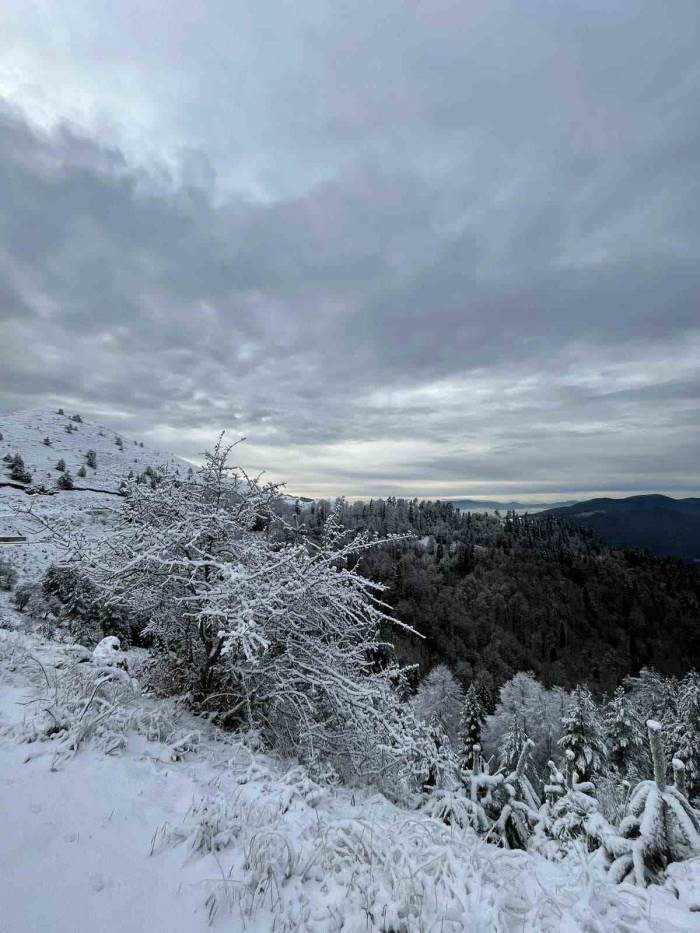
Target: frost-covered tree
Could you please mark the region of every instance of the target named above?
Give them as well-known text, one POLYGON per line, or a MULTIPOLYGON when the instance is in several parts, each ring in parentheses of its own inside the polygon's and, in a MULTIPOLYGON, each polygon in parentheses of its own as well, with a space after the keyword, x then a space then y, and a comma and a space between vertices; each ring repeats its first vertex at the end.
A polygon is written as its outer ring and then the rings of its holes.
POLYGON ((52 442, 50 438, 51 437, 45 436, 42 442, 44 446, 52 446, 52 442))
POLYGON ((81 465, 77 472, 77 476, 81 478, 85 478, 87 476, 87 472, 85 466, 86 465, 81 465))
POLYGON ((573 752, 575 766, 581 779, 588 780, 603 770, 607 761, 608 754, 599 711, 588 688, 584 685, 578 685, 572 692, 566 713, 562 719, 563 734, 558 744, 565 750, 573 752))
POLYGON ((562 733, 561 721, 566 705, 566 693, 559 688, 548 689, 529 673, 519 672, 502 686, 499 692, 499 701, 493 714, 487 717, 482 734, 483 745, 488 755, 494 754, 499 755, 504 736, 510 728, 513 716, 517 715, 524 731, 536 744, 529 761, 535 772, 544 777, 547 771, 547 761, 558 753, 557 741, 562 733))
POLYGON ((194 480, 185 481, 167 473, 156 486, 127 482, 118 527, 95 552, 75 542, 74 554, 104 603, 138 611, 150 619, 148 629, 159 666, 161 685, 189 693, 195 702, 220 709, 231 725, 242 723, 258 728, 285 751, 298 754, 308 761, 328 760, 352 773, 389 777, 395 762, 408 762, 413 750, 409 717, 399 709, 397 687, 402 687, 399 669, 377 663, 388 646, 379 638, 380 624, 395 624, 381 600, 382 586, 361 576, 354 568, 359 555, 376 543, 371 535, 352 536, 339 525, 337 510, 330 512, 319 540, 290 540, 275 520, 275 508, 281 504, 279 490, 227 465, 230 449, 220 439, 194 480))
POLYGON ((604 709, 603 718, 606 742, 610 761, 622 775, 627 775, 639 760, 640 753, 644 745, 644 729, 641 717, 624 688, 620 685, 604 709))
POLYGON ((436 722, 448 738, 453 748, 457 748, 459 721, 464 699, 464 691, 452 673, 446 665, 438 665, 429 672, 420 683, 413 701, 417 716, 426 723, 436 722))
POLYGON ((89 449, 85 455, 86 465, 92 469, 97 469, 97 455, 95 449, 89 449))
POLYGON ((55 470, 61 472, 65 471, 66 469, 66 463, 64 459, 60 458, 57 462, 55 466, 55 470))
POLYGON ((481 698, 476 685, 471 683, 464 698, 459 721, 458 750, 460 758, 460 764, 462 768, 472 768, 476 766, 474 759, 473 750, 476 745, 480 748, 482 727, 485 719, 485 714, 481 698))

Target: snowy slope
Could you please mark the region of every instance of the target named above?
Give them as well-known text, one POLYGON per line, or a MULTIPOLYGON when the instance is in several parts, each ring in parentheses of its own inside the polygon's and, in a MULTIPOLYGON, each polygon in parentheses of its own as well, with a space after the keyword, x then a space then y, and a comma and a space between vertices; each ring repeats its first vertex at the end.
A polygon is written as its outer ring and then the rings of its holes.
POLYGON ((10 559, 24 581, 34 581, 51 563, 60 558, 62 553, 40 522, 57 527, 63 522, 69 522, 74 529, 79 528, 89 537, 99 537, 108 532, 116 510, 121 509, 122 499, 116 495, 120 482, 131 473, 139 475, 149 468, 165 467, 184 476, 192 465, 170 453, 151 448, 119 434, 107 427, 91 421, 74 422, 70 420, 71 410, 60 416, 55 411, 32 410, 0 414, 0 536, 26 536, 27 542, 9 543, 0 541, 0 559, 10 559), (32 476, 31 486, 44 485, 56 494, 29 496, 20 488, 9 485, 8 466, 1 458, 8 453, 21 455, 32 476), (57 491, 56 482, 62 473, 54 468, 60 459, 64 460, 75 486, 73 491, 57 491), (84 457, 89 449, 96 451, 96 470, 86 466, 84 457), (30 508, 38 522, 20 514, 30 508), (84 463, 87 475, 83 479, 76 474, 84 463), (65 428, 69 423, 77 430, 67 433, 65 428), (45 436, 51 440, 50 447, 43 443, 45 436), (122 439, 122 448, 115 443, 118 437, 122 439))
POLYGON ((698 860, 678 865, 671 883, 644 891, 608 884, 584 851, 555 864, 536 854, 505 851, 416 810, 405 810, 370 790, 320 787, 299 766, 261 754, 250 740, 222 733, 171 703, 144 696, 133 682, 109 685, 105 700, 89 700, 104 671, 91 664, 76 664, 70 648, 10 630, 0 631, 0 928, 13 933, 117 933, 206 931, 210 917, 214 929, 296 933, 413 933, 475 931, 560 931, 680 933, 700 929, 698 860), (69 722, 68 731, 52 730, 53 721, 69 722))
MULTIPOLYGON (((54 487, 61 473, 55 469, 57 462, 63 459, 76 487, 116 492, 120 482, 131 471, 135 474, 143 473, 149 466, 154 469, 163 466, 172 471, 186 473, 191 464, 169 453, 142 445, 138 440, 121 435, 110 428, 87 419, 77 422, 70 420, 74 412, 67 410, 64 416, 48 410, 33 410, 0 414, 0 458, 7 454, 20 454, 32 476, 32 485, 44 484, 49 488, 54 487), (89 449, 96 451, 97 468, 93 469, 86 465, 85 456, 89 449), (86 466, 87 477, 81 479, 77 474, 82 465, 86 466), (49 447, 42 442, 47 437, 52 442, 49 447), (65 428, 69 425, 74 429, 68 434, 65 428), (122 447, 118 446, 117 439, 121 439, 122 447)), ((3 461, 0 482, 9 479, 3 461)))

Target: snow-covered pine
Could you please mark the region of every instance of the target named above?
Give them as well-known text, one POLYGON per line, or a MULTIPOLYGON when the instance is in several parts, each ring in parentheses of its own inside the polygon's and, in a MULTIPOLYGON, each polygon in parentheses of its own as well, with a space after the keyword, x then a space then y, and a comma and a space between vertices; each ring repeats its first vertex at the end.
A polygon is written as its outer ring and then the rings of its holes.
POLYGON ((409 731, 416 725, 396 708, 403 674, 394 665, 378 669, 375 660, 386 647, 377 634, 382 623, 396 624, 379 597, 383 587, 362 577, 353 569, 357 556, 376 542, 369 534, 349 538, 332 511, 319 542, 304 540, 290 543, 272 533, 279 490, 227 465, 231 448, 220 439, 193 481, 166 474, 155 486, 130 481, 114 533, 89 547, 76 540, 72 554, 104 603, 147 615, 162 685, 176 692, 186 691, 196 702, 225 711, 229 724, 239 722, 263 731, 280 750, 309 762, 330 761, 346 775, 391 780, 392 772, 414 768, 409 731))
POLYGON ((458 734, 458 743, 460 766, 464 769, 469 769, 477 766, 473 750, 475 746, 480 746, 481 738, 481 731, 485 718, 484 707, 476 685, 471 683, 464 697, 459 720, 458 734))
POLYGON ((639 760, 641 750, 645 742, 644 730, 642 717, 634 705, 623 686, 619 686, 605 708, 603 714, 603 721, 610 762, 622 776, 632 772, 639 760))
POLYGON ((573 752, 575 766, 582 780, 589 780, 598 773, 602 772, 607 762, 608 752, 598 709, 587 685, 578 685, 572 692, 566 713, 562 719, 563 733, 559 743, 564 750, 573 752))
POLYGON ((672 786, 666 783, 666 764, 662 728, 658 721, 648 719, 647 726, 655 778, 639 782, 631 794, 625 818, 621 822, 618 834, 603 841, 603 847, 609 866, 609 877, 614 881, 630 880, 640 886, 662 881, 669 864, 700 855, 700 815, 694 810, 678 785, 672 786))
POLYGON ((515 769, 504 777, 494 792, 491 805, 494 821, 488 836, 489 840, 500 844, 507 848, 526 849, 539 820, 540 801, 526 773, 527 763, 534 747, 532 740, 527 739, 523 746, 515 769))
POLYGON ((510 725, 503 737, 500 752, 500 766, 509 772, 516 768, 519 759, 528 737, 522 725, 518 714, 513 714, 510 725))
POLYGON ((669 742, 676 758, 681 760, 685 766, 686 779, 690 796, 700 795, 700 674, 694 671, 686 675, 678 686, 677 711, 669 731, 669 742))

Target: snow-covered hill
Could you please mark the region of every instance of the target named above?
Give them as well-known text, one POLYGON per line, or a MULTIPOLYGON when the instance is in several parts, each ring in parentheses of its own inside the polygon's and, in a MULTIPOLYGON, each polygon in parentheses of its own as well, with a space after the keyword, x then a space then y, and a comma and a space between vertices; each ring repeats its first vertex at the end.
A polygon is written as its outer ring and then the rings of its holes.
POLYGON ((116 494, 122 480, 131 474, 137 476, 149 469, 165 468, 185 476, 192 465, 170 453, 152 448, 89 419, 71 420, 76 413, 67 409, 64 414, 43 410, 33 410, 0 414, 0 538, 18 535, 26 537, 24 542, 0 541, 0 559, 10 559, 23 581, 33 581, 50 564, 60 557, 60 549, 42 525, 44 521, 55 527, 65 520, 89 536, 97 537, 108 531, 115 511, 121 507, 122 499, 116 494), (12 482, 9 473, 10 464, 1 458, 19 454, 32 477, 30 483, 12 482), (56 482, 70 472, 75 489, 67 491, 60 490, 56 482), (25 495, 25 491, 42 486, 55 495, 25 495), (87 452, 95 451, 95 468, 88 465, 87 452), (62 459, 65 463, 65 471, 57 470, 56 466, 62 459), (35 520, 21 514, 30 508, 35 520), (84 466, 85 476, 79 474, 84 466))
MULTIPOLYGON (((19 454, 32 477, 31 485, 54 489, 63 472, 55 468, 61 459, 72 476, 75 489, 89 489, 116 492, 120 483, 131 471, 135 476, 150 468, 167 467, 170 471, 186 473, 191 464, 169 453, 148 447, 136 439, 119 434, 112 429, 83 417, 78 421, 73 419, 77 413, 66 409, 63 415, 55 411, 33 410, 0 414, 0 456, 19 454), (89 450, 95 451, 95 468, 89 465, 86 459, 89 450), (85 468, 85 477, 79 476, 80 468, 85 468)), ((0 482, 9 482, 8 462, 3 461, 0 482)))

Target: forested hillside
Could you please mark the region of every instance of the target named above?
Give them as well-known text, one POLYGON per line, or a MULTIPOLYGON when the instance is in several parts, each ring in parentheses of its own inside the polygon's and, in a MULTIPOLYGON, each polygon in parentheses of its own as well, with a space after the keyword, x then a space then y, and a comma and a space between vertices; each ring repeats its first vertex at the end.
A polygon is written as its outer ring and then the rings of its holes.
MULTIPOLYGON (((448 502, 424 502, 391 498, 342 505, 342 519, 347 528, 375 530, 378 534, 408 534, 412 536, 368 551, 361 562, 362 572, 388 585, 386 598, 399 619, 419 631, 423 640, 400 632, 391 633, 401 662, 419 661, 423 671, 443 660, 466 682, 479 679, 491 694, 517 670, 531 670, 545 682, 570 687, 583 680, 600 689, 612 689, 623 677, 645 666, 670 674, 682 674, 700 663, 700 572, 673 560, 654 559, 629 550, 607 548, 587 529, 554 516, 498 516, 459 512, 448 502)), ((330 509, 328 501, 297 506, 296 520, 319 529, 330 509)))

